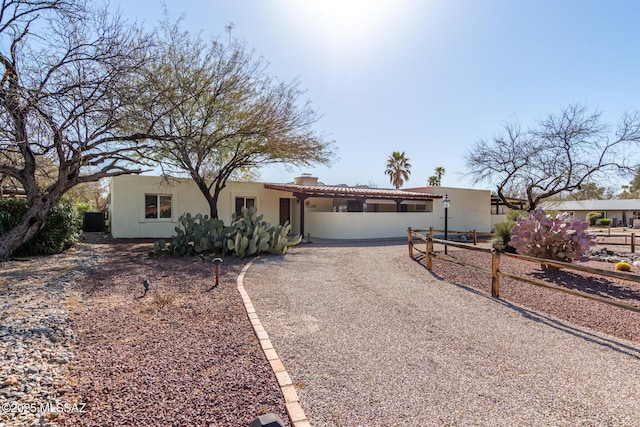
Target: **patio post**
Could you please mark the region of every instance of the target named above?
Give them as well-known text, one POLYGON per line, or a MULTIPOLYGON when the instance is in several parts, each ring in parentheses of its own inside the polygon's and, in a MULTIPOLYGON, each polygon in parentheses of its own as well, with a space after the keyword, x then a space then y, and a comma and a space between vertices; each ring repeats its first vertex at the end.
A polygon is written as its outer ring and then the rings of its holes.
POLYGON ((305 201, 309 196, 305 194, 301 193, 294 193, 294 195, 297 199, 299 201, 300 207, 300 233, 303 237, 304 239, 305 229, 305 201))

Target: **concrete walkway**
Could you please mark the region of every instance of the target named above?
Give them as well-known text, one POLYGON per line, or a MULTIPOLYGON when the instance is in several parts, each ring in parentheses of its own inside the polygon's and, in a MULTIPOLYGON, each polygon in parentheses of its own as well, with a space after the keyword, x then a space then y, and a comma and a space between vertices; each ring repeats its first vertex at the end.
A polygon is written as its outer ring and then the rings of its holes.
POLYGON ((444 425, 547 426, 640 426, 640 345, 575 327, 502 301, 497 301, 468 288, 438 280, 408 257, 406 246, 370 242, 366 245, 341 246, 318 243, 296 247, 285 258, 267 257, 256 260, 244 277, 244 285, 268 334, 291 377, 309 421, 315 426, 440 426, 444 425))

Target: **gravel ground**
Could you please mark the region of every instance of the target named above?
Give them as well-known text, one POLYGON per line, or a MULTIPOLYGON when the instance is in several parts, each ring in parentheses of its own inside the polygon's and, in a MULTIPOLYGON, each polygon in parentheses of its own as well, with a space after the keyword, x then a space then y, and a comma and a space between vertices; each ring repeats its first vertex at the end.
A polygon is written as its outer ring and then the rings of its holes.
POLYGON ((73 346, 74 358, 69 367, 69 384, 73 388, 65 397, 67 403, 82 402, 83 412, 62 413, 55 422, 63 426, 246 426, 258 415, 269 412, 278 413, 289 427, 283 398, 274 375, 249 322, 235 281, 244 262, 228 258, 223 265, 220 286, 214 289, 213 266, 210 262, 203 264, 196 258, 173 258, 151 259, 146 255, 153 245, 134 241, 104 240, 100 264, 76 284, 77 310, 72 323, 76 340, 73 346), (143 297, 143 279, 150 280, 150 291, 143 297))
MULTIPOLYGON (((620 309, 599 305, 595 328, 590 328, 595 303, 582 306, 583 300, 558 293, 543 296, 542 290, 528 285, 502 283, 502 296, 509 301, 488 298, 489 283, 483 273, 437 260, 434 275, 408 256, 406 245, 370 245, 345 248, 318 244, 296 247, 286 256, 286 262, 273 258, 257 259, 245 277, 245 286, 264 325, 293 380, 310 421, 315 426, 399 425, 422 426, 462 425, 529 426, 640 426, 640 355, 637 314, 625 312, 623 321, 614 320, 607 326, 603 319, 623 316, 620 309), (602 330, 637 340, 626 340, 607 334, 602 330), (443 280, 439 276, 450 278, 459 284, 443 280), (534 305, 541 294, 544 302, 534 305)), ((621 290, 615 283, 607 282, 597 289, 621 290)), ((628 289, 627 296, 635 298, 635 291, 628 289)))

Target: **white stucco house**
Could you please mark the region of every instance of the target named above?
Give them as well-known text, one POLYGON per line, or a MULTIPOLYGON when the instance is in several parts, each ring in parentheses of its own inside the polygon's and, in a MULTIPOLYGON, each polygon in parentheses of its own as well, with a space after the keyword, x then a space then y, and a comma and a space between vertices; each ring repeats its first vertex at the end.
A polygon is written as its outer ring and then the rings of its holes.
MULTIPOLYGON (((226 224, 230 223, 232 214, 244 207, 256 206, 265 221, 274 224, 290 221, 293 232, 318 238, 337 239, 389 238, 406 236, 407 227, 443 229, 444 225, 444 212, 442 197, 447 193, 452 202, 448 212, 448 226, 450 230, 463 231, 474 230, 488 232, 492 227, 490 191, 444 187, 424 187, 400 190, 323 184, 314 176, 301 176, 294 179, 294 183, 229 182, 221 192, 218 204, 218 215, 226 224)), ((114 238, 166 238, 172 236, 179 217, 185 212, 209 214, 209 205, 191 179, 181 178, 168 180, 153 176, 129 175, 111 178, 107 224, 114 238)))
POLYGON ((640 227, 640 199, 617 199, 615 200, 594 200, 572 201, 547 201, 542 204, 543 209, 549 209, 564 212, 568 212, 575 218, 586 222, 586 215, 590 212, 600 212, 604 218, 608 218, 612 219, 612 226, 629 226, 640 227))

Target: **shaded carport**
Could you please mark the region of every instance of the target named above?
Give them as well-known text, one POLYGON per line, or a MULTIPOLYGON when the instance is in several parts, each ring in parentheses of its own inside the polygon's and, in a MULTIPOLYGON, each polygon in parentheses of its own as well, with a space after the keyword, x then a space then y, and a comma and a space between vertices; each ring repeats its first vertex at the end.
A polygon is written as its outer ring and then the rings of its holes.
POLYGON ((396 204, 396 212, 401 212, 401 204, 405 201, 432 201, 444 196, 430 193, 389 189, 382 189, 362 187, 314 185, 290 184, 265 183, 264 188, 289 192, 300 202, 300 234, 304 236, 305 212, 305 200, 311 197, 324 198, 356 200, 359 204, 361 210, 364 203, 368 200, 393 200, 396 204))

